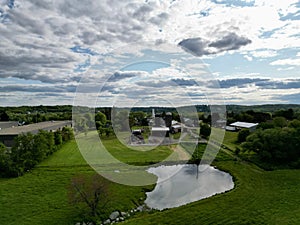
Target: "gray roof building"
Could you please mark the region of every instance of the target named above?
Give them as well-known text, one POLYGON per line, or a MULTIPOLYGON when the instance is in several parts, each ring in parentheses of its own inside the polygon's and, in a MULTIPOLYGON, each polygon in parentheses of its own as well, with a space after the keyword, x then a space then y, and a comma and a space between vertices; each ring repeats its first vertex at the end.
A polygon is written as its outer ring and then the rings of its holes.
POLYGON ((239 129, 245 128, 251 130, 249 131, 254 131, 256 128, 258 124, 259 123, 253 123, 243 122, 238 122, 240 121, 236 122, 229 125, 235 127, 239 129))
POLYGON ((67 126, 71 127, 72 125, 72 121, 46 121, 48 122, 43 122, 37 123, 21 126, 17 126, 5 128, 0 130, 0 142, 2 142, 8 147, 12 147, 14 142, 14 138, 19 135, 22 134, 30 133, 34 134, 38 133, 39 130, 54 131, 61 129, 67 126))

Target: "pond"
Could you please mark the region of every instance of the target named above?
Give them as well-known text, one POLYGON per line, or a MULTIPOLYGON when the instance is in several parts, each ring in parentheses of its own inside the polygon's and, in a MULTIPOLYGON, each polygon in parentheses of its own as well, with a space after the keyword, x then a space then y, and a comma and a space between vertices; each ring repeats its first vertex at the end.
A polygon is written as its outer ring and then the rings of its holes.
POLYGON ((153 167, 147 170, 148 172, 153 174, 158 177, 157 183, 155 189, 151 192, 146 192, 147 196, 145 203, 148 207, 160 210, 176 207, 192 202, 196 201, 230 190, 234 188, 234 183, 231 175, 208 165, 201 165, 198 167, 194 164, 186 164, 182 165, 165 166, 153 167))

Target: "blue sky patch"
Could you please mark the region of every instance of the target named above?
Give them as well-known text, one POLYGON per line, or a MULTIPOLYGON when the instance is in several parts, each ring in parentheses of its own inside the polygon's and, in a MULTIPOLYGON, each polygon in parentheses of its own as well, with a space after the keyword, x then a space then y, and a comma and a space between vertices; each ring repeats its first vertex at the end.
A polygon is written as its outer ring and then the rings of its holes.
POLYGON ((89 48, 84 48, 80 46, 75 46, 71 48, 70 48, 73 52, 78 53, 87 54, 93 56, 98 55, 97 53, 93 51, 89 48))

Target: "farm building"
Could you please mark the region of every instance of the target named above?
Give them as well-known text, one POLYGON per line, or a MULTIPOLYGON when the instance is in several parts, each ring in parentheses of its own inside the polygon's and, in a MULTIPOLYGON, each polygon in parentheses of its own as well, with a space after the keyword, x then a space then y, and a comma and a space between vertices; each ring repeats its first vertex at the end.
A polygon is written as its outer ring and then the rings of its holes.
POLYGON ((151 130, 151 135, 155 137, 169 137, 169 133, 170 129, 167 127, 152 127, 151 130))
POLYGON ((244 129, 242 128, 249 129, 251 133, 252 132, 256 129, 256 128, 258 124, 259 123, 254 123, 242 122, 238 122, 240 121, 230 124, 231 127, 235 127, 237 129, 244 129))
POLYGON ((9 128, 14 127, 19 125, 18 121, 8 121, 2 122, 1 120, 0 125, 0 130, 9 128))
POLYGON ((54 131, 61 129, 64 127, 71 127, 72 125, 72 121, 46 121, 48 122, 43 122, 32 124, 21 126, 15 126, 1 129, 0 132, 0 141, 8 147, 12 147, 14 143, 14 138, 21 134, 30 133, 34 134, 38 133, 39 130, 54 131))
POLYGON ((181 132, 181 125, 179 124, 174 124, 176 125, 172 125, 171 129, 171 133, 173 134, 176 133, 181 132))

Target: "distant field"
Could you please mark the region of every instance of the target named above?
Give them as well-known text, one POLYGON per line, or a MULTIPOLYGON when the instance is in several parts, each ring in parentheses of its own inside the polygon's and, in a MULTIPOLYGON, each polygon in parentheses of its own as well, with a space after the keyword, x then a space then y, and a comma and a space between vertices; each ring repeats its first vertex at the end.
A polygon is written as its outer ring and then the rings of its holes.
MULTIPOLYGON (((180 207, 160 212, 156 211, 140 213, 128 220, 125 224, 202 224, 300 224, 300 170, 289 170, 265 171, 252 164, 244 162, 231 156, 230 150, 220 150, 214 165, 223 170, 231 173, 234 177, 236 186, 234 190, 203 200, 180 207)), ((0 224, 23 225, 58 225, 70 225, 80 221, 77 210, 68 203, 66 187, 70 184, 70 179, 77 174, 94 174, 95 172, 88 166, 78 150, 76 143, 73 141, 64 145, 63 148, 24 176, 19 178, 9 179, 0 179, 0 224)), ((111 138, 102 142, 112 154, 122 161, 134 164, 154 162, 166 158, 172 151, 166 146, 153 150, 144 152, 124 148, 121 143, 111 138)), ((150 190, 155 186, 139 187, 133 187, 111 183, 110 187, 115 194, 111 203, 107 208, 107 214, 116 209, 126 211, 135 207, 140 198, 145 198, 144 188, 150 190)), ((226 133, 224 143, 227 147, 235 148, 236 133, 226 133)), ((205 145, 199 145, 199 151, 203 152, 205 145)), ((87 145, 91 142, 87 141, 87 145)))

